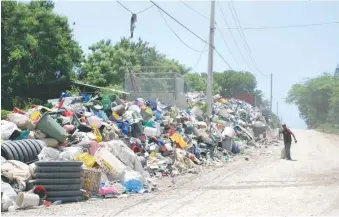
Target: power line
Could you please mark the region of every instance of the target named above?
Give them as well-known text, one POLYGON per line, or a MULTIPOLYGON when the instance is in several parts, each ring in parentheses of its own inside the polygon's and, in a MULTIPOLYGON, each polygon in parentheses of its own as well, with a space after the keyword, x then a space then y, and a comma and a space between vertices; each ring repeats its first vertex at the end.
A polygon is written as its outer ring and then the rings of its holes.
POLYGON ((228 2, 233 18, 234 19, 236 24, 239 29, 238 30, 242 39, 243 39, 245 46, 246 49, 249 55, 253 62, 255 67, 256 67, 260 74, 266 77, 267 77, 259 68, 255 60, 251 50, 248 44, 244 33, 243 32, 239 18, 232 1, 230 2, 228 2), (232 9, 233 7, 233 11, 232 9), (234 10, 234 14, 233 12, 234 10))
POLYGON ((203 42, 207 44, 209 43, 207 41, 203 39, 195 33, 180 22, 167 12, 155 3, 153 1, 149 1, 153 4, 159 9, 167 15, 176 22, 188 31, 194 35, 198 38, 203 42))
MULTIPOLYGON (((275 26, 271 26, 253 27, 242 27, 243 30, 257 30, 274 29, 292 28, 307 27, 317 26, 328 25, 339 24, 339 21, 333 21, 335 22, 330 22, 316 23, 308 24, 290 25, 275 26)), ((239 28, 235 28, 231 27, 233 28, 227 28, 234 30, 239 28)), ((222 27, 221 29, 223 29, 222 27)))
POLYGON ((238 66, 239 68, 239 63, 237 61, 235 57, 231 51, 230 47, 229 47, 227 42, 226 41, 226 40, 223 35, 219 28, 217 28, 217 29, 221 36, 229 52, 234 60, 238 66))
POLYGON ((193 48, 187 44, 186 45, 185 41, 182 40, 178 35, 171 27, 164 16, 160 9, 158 7, 158 10, 161 16, 168 27, 175 36, 187 47, 192 50, 197 52, 201 52, 201 53, 205 51, 206 50, 197 50, 193 48))
MULTIPOLYGON (((150 0, 151 3, 153 4, 159 9, 167 15, 176 22, 188 31, 194 35, 198 38, 203 42, 206 44, 210 45, 207 41, 203 39, 198 35, 191 30, 183 24, 180 22, 175 18, 159 6, 157 4, 150 0)), ((232 68, 222 55, 219 53, 215 47, 213 47, 213 48, 222 60, 227 64, 230 69, 232 69, 232 68)))
POLYGON ((238 50, 242 57, 242 58, 249 69, 251 68, 243 54, 233 34, 229 27, 228 23, 226 19, 226 17, 218 0, 217 3, 219 7, 220 10, 225 22, 227 27, 234 42, 238 50))
MULTIPOLYGON (((124 5, 119 1, 117 0, 116 2, 120 4, 124 9, 128 11, 132 14, 134 14, 134 12, 133 12, 124 5)), ((155 5, 152 5, 136 13, 137 14, 139 14, 148 10, 154 6, 155 5)))
POLYGON ((203 14, 196 10, 186 3, 180 0, 181 3, 185 5, 185 6, 189 8, 201 16, 208 20, 209 20, 209 18, 203 14))
POLYGON ((202 58, 202 54, 205 52, 206 46, 208 44, 205 44, 203 49, 204 51, 200 53, 200 54, 193 68, 193 70, 195 70, 200 62, 201 58, 202 58))
MULTIPOLYGON (((237 64, 238 65, 239 65, 235 58, 235 57, 231 51, 231 50, 228 45, 228 44, 225 39, 223 35, 219 29, 217 28, 226 46, 232 57, 237 64)), ((185 5, 185 6, 189 8, 196 13, 208 20, 209 20, 209 18, 203 14, 196 10, 192 7, 186 3, 180 0, 181 3, 185 5)), ((221 54, 217 52, 220 57, 225 61, 225 59, 219 55, 221 54)), ((229 65, 228 62, 227 65, 229 65)), ((216 22, 215 23, 216 25, 216 22)))
MULTIPOLYGON (((237 64, 238 65, 239 65, 235 58, 235 57, 231 51, 230 46, 229 48, 228 44, 225 39, 223 35, 219 29, 217 28, 223 40, 223 41, 225 44, 232 57, 237 64)), ((189 8, 196 13, 208 20, 209 20, 209 18, 203 14, 196 10, 192 7, 186 3, 180 0, 181 3, 185 5, 185 6, 189 8)), ((216 25, 216 22, 215 23, 216 25)))

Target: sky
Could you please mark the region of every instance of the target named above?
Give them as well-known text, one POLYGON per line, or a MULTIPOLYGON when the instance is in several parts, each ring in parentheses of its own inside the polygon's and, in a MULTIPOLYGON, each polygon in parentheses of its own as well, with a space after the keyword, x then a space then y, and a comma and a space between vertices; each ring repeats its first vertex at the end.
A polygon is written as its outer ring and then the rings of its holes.
MULTIPOLYGON (((248 52, 246 52, 245 43, 242 39, 238 29, 231 29, 233 39, 226 25, 220 9, 224 12, 226 20, 231 28, 236 27, 228 2, 219 0, 220 6, 216 2, 215 13, 215 20, 218 28, 215 32, 215 47, 233 69, 250 71, 255 74, 258 82, 258 88, 264 92, 266 98, 270 97, 270 82, 269 75, 273 73, 273 112, 277 112, 277 102, 279 102, 279 114, 285 123, 292 128, 306 128, 305 123, 300 119, 298 110, 296 106, 286 104, 284 99, 293 84, 302 82, 305 78, 314 77, 325 72, 333 72, 339 62, 339 24, 306 27, 271 29, 243 29, 244 35, 253 57, 260 71, 255 66, 248 52), (234 38, 239 48, 234 43, 234 38), (228 44, 228 49, 224 41, 228 44)), ((87 54, 89 46, 103 39, 110 39, 114 42, 118 42, 121 37, 129 37, 131 13, 126 10, 115 1, 56 1, 55 12, 68 18, 71 25, 74 21, 74 38, 87 54)), ((232 1, 242 28, 270 26, 277 26, 309 24, 339 21, 339 1, 232 1)), ((168 16, 164 15, 170 26, 186 44, 195 49, 194 51, 186 47, 171 31, 164 21, 157 8, 154 7, 137 15, 137 21, 133 40, 140 38, 147 41, 161 52, 185 65, 193 68, 193 72, 207 72, 208 52, 197 52, 206 49, 205 43, 179 25, 168 16)), ((198 14, 179 1, 156 1, 154 2, 203 39, 208 41, 209 29, 209 20, 204 17, 210 17, 210 1, 186 1, 184 2, 204 16, 198 14)), ((119 1, 135 14, 152 5, 149 1, 119 1)), ((223 71, 229 69, 228 65, 214 52, 214 71, 223 71)))

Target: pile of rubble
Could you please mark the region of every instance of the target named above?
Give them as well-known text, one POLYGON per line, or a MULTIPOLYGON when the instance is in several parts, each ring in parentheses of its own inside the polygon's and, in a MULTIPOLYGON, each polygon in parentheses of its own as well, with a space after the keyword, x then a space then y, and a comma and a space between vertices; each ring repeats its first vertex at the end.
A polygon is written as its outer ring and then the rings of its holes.
POLYGON ((199 172, 202 167, 209 165, 221 165, 231 159, 234 155, 244 153, 247 148, 271 145, 266 136, 267 124, 258 109, 242 101, 222 98, 218 95, 214 97, 213 112, 212 118, 204 116, 205 98, 201 93, 191 93, 187 95, 189 107, 181 110, 175 106, 163 105, 160 101, 137 99, 131 103, 114 96, 104 95, 92 97, 85 94, 74 96, 62 92, 60 99, 50 100, 44 105, 34 106, 26 112, 14 107, 13 113, 7 115, 7 120, 1 120, 1 145, 2 163, 1 167, 2 187, 2 211, 14 210, 20 208, 80 201, 95 198, 118 197, 123 194, 150 192, 158 187, 152 180, 160 177, 199 172))

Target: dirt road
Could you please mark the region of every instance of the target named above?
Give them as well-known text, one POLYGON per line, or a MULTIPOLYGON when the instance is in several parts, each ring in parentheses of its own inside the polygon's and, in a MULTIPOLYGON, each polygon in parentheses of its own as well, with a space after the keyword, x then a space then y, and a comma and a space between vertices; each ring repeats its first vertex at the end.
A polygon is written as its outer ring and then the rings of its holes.
MULTIPOLYGON (((203 174, 188 177, 189 181, 177 183, 175 188, 165 190, 147 195, 139 195, 127 198, 101 200, 97 201, 91 201, 84 203, 68 204, 45 209, 27 210, 11 214, 17 216, 55 215, 80 216, 125 216, 130 215, 134 216, 141 215, 148 216, 152 215, 163 216, 167 215, 184 216, 216 215, 220 216, 231 215, 313 215, 334 216, 339 215, 339 137, 323 134, 313 131, 295 130, 299 144, 292 144, 291 154, 294 161, 280 160, 280 153, 282 146, 267 148, 271 155, 264 155, 252 158, 247 162, 242 156, 235 162, 214 170, 207 171, 203 174)), ((6 217, 12 213, 5 213, 6 217)))

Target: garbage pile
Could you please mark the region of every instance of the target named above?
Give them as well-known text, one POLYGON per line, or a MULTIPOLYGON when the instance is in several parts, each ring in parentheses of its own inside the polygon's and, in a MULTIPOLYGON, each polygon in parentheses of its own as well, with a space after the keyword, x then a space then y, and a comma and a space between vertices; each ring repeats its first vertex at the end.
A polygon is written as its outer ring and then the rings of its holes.
POLYGON ((129 103, 114 95, 99 95, 92 97, 86 94, 78 96, 63 93, 59 99, 49 100, 45 105, 33 106, 27 112, 14 107, 13 113, 7 115, 7 120, 1 120, 1 145, 2 211, 13 211, 19 208, 56 205, 61 203, 82 201, 92 198, 118 197, 126 193, 139 193, 150 192, 158 188, 152 180, 165 176, 173 176, 186 173, 198 173, 203 166, 212 165, 221 165, 237 154, 244 153, 245 149, 269 144, 266 138, 267 123, 258 110, 245 102, 233 99, 224 99, 218 95, 214 96, 213 113, 212 117, 205 117, 205 96, 196 92, 187 95, 189 107, 181 110, 175 106, 165 105, 158 101, 139 98, 129 103))

